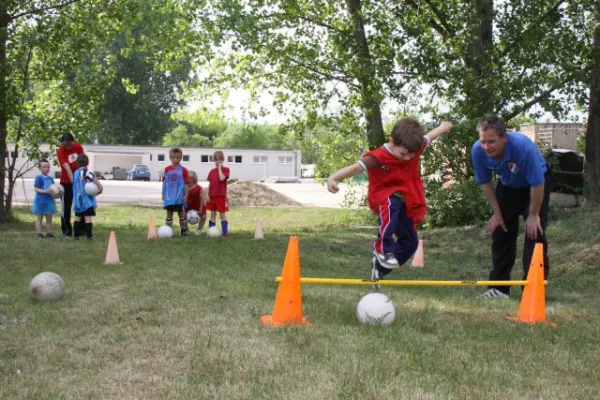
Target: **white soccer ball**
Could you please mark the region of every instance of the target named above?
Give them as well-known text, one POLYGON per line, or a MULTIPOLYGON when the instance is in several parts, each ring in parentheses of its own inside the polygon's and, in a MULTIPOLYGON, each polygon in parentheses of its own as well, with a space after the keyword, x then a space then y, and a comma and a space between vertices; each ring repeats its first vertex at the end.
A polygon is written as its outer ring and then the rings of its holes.
POLYGON ((173 229, 169 226, 165 225, 163 226, 162 226, 158 229, 157 234, 159 238, 169 238, 173 237, 173 229))
POLYGON ((395 308, 393 303, 389 297, 381 293, 369 293, 360 300, 357 306, 356 312, 358 320, 362 323, 373 325, 388 325, 392 323, 395 318, 395 308))
POLYGON ((217 237, 221 236, 221 231, 215 226, 211 226, 213 227, 209 227, 207 231, 207 235, 210 237, 217 237))
POLYGON ((29 296, 32 300, 41 301, 55 301, 62 300, 65 295, 65 288, 63 279, 58 274, 51 272, 44 272, 35 276, 31 281, 29 287, 29 296))
POLYGON ((60 197, 62 193, 63 192, 64 192, 64 187, 62 192, 61 192, 60 188, 63 185, 60 185, 60 187, 56 184, 53 184, 49 186, 48 189, 50 192, 51 197, 56 198, 60 197))
POLYGON ((92 197, 94 197, 98 194, 99 190, 98 186, 95 183, 91 182, 87 182, 84 189, 87 194, 92 197))
POLYGON ((194 225, 199 223, 200 217, 199 212, 195 210, 191 210, 187 212, 187 222, 190 224, 194 225))
POLYGON ((56 184, 56 185, 58 188, 61 196, 63 195, 65 191, 64 186, 60 184, 56 184))

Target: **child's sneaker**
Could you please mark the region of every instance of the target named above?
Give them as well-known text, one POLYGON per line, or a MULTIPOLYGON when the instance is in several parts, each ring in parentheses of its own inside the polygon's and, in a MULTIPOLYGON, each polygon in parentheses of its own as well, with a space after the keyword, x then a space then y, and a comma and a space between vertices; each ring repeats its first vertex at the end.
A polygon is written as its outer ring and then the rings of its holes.
POLYGON ((201 236, 202 234, 202 230, 199 228, 198 228, 195 233, 196 236, 201 236))
POLYGON ((36 235, 37 239, 44 239, 44 235, 40 233, 39 233, 36 235))
POLYGON ((92 236, 87 236, 87 240, 89 241, 93 241, 94 239, 94 237, 92 236))
POLYGON ((395 269, 399 267, 399 264, 394 254, 392 253, 382 254, 375 251, 374 250, 374 254, 377 259, 382 266, 388 269, 395 269))
POLYGON ((47 236, 45 237, 51 239, 56 237, 51 233, 48 233, 45 235, 47 236))
MULTIPOLYGON (((377 258, 373 256, 372 260, 371 281, 375 282, 384 278, 377 268, 377 258)), ((372 286, 373 290, 379 291, 380 287, 381 286, 375 283, 372 286)))
POLYGON ((186 228, 186 230, 182 230, 181 232, 181 236, 187 237, 188 235, 189 237, 189 232, 186 228))

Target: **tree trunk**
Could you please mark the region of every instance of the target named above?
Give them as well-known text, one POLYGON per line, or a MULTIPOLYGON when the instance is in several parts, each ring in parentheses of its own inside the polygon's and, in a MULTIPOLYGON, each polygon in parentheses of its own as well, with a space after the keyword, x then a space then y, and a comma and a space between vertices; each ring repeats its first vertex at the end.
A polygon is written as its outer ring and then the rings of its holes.
POLYGON ((590 85, 589 106, 588 122, 587 127, 585 149, 585 197, 587 201, 596 204, 600 204, 600 0, 596 0, 596 28, 595 26, 592 48, 592 80, 590 85))
POLYGON ((471 71, 472 77, 475 84, 473 93, 469 94, 472 100, 472 106, 473 113, 469 117, 473 119, 480 119, 484 114, 494 112, 493 107, 494 102, 489 87, 489 76, 488 67, 490 60, 490 55, 489 50, 493 48, 493 0, 476 0, 474 5, 472 26, 475 28, 473 32, 473 39, 469 52, 465 57, 465 64, 471 71))
POLYGON ((362 104, 364 116, 366 120, 367 138, 370 150, 376 148, 382 145, 386 140, 383 125, 381 111, 381 90, 380 85, 375 73, 370 53, 364 26, 360 0, 346 0, 348 11, 352 17, 352 21, 354 26, 354 35, 356 43, 356 56, 358 60, 359 69, 357 78, 360 84, 361 90, 362 104))
POLYGON ((7 146, 7 138, 8 134, 7 127, 8 112, 7 91, 7 80, 8 74, 6 62, 6 45, 8 34, 9 17, 6 1, 1 1, 0 4, 0 201, 0 225, 6 223, 8 216, 7 210, 5 205, 9 203, 11 199, 6 196, 5 191, 6 166, 7 146))

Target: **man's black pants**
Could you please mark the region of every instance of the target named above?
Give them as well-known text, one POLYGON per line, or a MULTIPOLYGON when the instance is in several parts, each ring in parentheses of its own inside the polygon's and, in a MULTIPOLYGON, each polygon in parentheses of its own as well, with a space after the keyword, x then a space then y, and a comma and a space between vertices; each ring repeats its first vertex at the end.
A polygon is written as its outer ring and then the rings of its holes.
MULTIPOLYGON (((490 273, 489 280, 510 280, 517 253, 517 241, 519 234, 519 219, 521 215, 526 220, 529 213, 531 187, 517 189, 504 186, 500 181, 496 188, 496 194, 507 230, 506 233, 500 226, 492 233, 492 256, 493 268, 490 273)), ((544 235, 538 234, 538 240, 530 239, 525 235, 523 255, 523 280, 526 280, 534 249, 536 243, 542 243, 544 252, 544 269, 545 279, 547 279, 549 270, 548 247, 546 236, 546 228, 548 219, 549 199, 552 182, 551 172, 549 171, 545 174, 544 195, 539 215, 544 235)), ((500 287, 489 286, 506 294, 510 293, 510 286, 500 287)))
POLYGON ((62 200, 61 226, 63 235, 72 236, 71 212, 72 208, 73 200, 73 183, 60 183, 64 188, 64 192, 62 200))

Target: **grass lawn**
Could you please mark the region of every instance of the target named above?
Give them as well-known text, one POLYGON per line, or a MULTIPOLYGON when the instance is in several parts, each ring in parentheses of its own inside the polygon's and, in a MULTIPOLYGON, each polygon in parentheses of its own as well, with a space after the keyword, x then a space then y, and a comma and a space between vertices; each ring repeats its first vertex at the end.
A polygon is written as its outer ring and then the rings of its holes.
MULTIPOLYGON (((229 214, 231 235, 227 238, 193 237, 146 241, 147 222, 151 216, 161 224, 165 216, 159 208, 102 206, 94 223, 95 241, 34 240, 33 219, 24 209, 16 209, 17 222, 0 231, 0 399, 471 399, 494 398, 537 399, 600 399, 600 229, 600 212, 585 209, 552 221, 549 230, 552 267, 547 293, 547 315, 559 327, 531 326, 506 321, 504 317, 517 314, 518 300, 486 300, 476 297, 484 288, 466 287, 382 287, 396 305, 396 320, 388 327, 359 325, 354 314, 357 302, 371 290, 363 286, 303 285, 303 315, 313 323, 312 327, 265 328, 258 322, 261 316, 272 312, 277 288, 273 278, 280 274, 290 235, 299 237, 302 276, 315 277, 368 278, 374 228, 365 225, 354 211, 304 208, 276 209, 235 209, 229 214), (67 297, 59 303, 32 303, 26 294, 31 277, 44 270, 61 274, 67 286, 67 297), (103 265, 110 230, 116 233, 122 265, 103 265), (252 241, 256 218, 262 219, 265 241, 252 241)), ((490 265, 490 238, 478 227, 424 231, 425 268, 395 270, 391 279, 486 280, 490 265)), ((521 268, 517 264, 513 277, 520 278, 521 268)))

